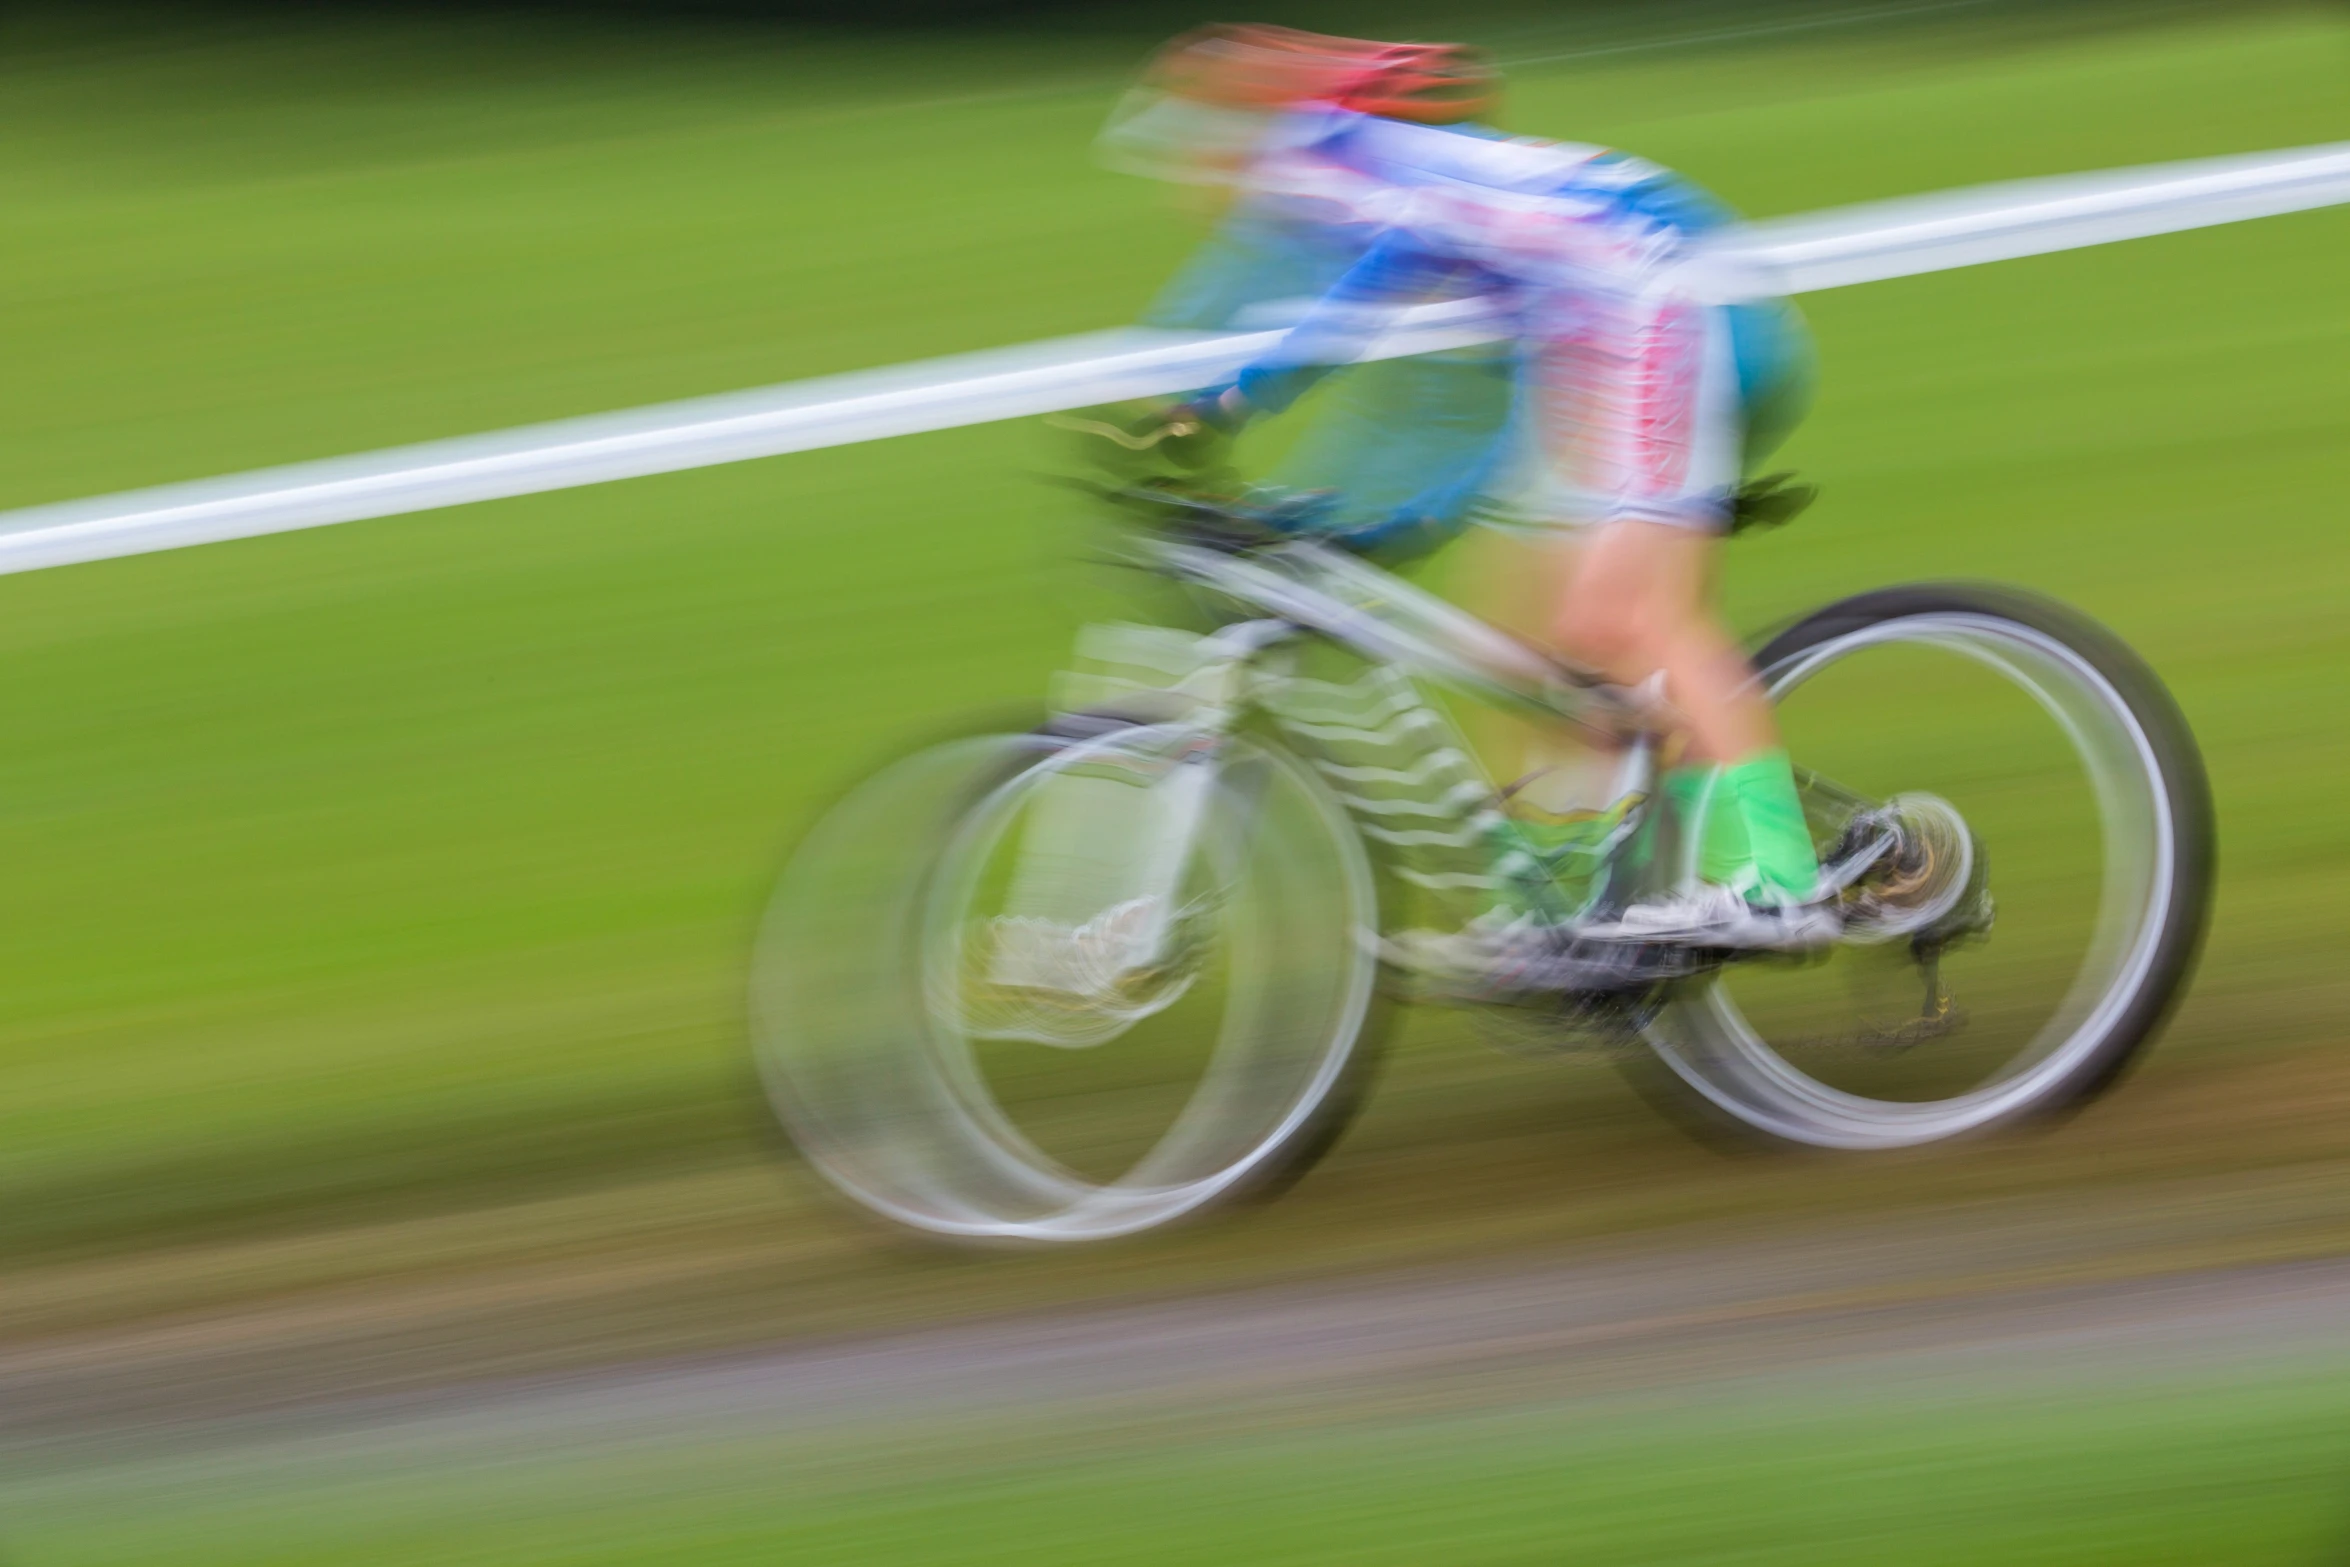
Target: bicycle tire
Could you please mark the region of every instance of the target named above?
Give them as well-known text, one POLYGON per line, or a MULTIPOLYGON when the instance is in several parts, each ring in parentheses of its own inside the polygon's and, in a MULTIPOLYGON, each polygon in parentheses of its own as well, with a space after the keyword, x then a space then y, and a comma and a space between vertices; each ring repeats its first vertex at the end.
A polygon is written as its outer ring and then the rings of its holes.
MULTIPOLYGON (((933 992, 918 947, 938 899, 950 896, 955 835, 1033 783, 1039 769, 1084 750, 1133 743, 1155 726, 1117 714, 1071 716, 1025 734, 999 734, 927 749, 873 775, 821 819, 789 857, 763 924, 752 976, 752 1044, 770 1107, 800 1153, 827 1182, 868 1211, 930 1237, 963 1241, 1079 1242, 1135 1233, 1290 1186, 1333 1146, 1355 1112, 1384 1041, 1390 1008, 1376 969, 1377 883, 1367 852, 1339 804, 1306 764, 1258 736, 1236 742, 1265 757, 1292 809, 1327 829, 1323 847, 1345 861, 1346 906, 1362 928, 1363 970, 1349 979, 1349 1016, 1330 1019, 1326 1064, 1294 1082, 1299 1102, 1263 1110, 1271 1130, 1231 1163, 1171 1176, 1163 1158, 1152 1181, 1080 1181, 971 1096, 969 1083, 938 1063, 937 1021, 918 999, 933 992), (873 796, 943 757, 920 830, 871 909, 844 916, 870 928, 844 930, 824 878, 827 864, 857 866, 871 848, 842 838, 867 829, 909 830, 897 808, 873 796), (851 1018, 865 1038, 812 1038, 841 1028, 851 1018)), ((1233 1043, 1219 1034, 1210 1060, 1220 1062, 1233 1043)))
POLYGON ((2119 960, 2118 979, 2087 1007, 2087 1021, 2007 1089, 1996 1083, 1974 1095, 1912 1104, 1842 1095, 1789 1066, 1732 1016, 1716 978, 1685 987, 1649 1032, 1654 1056, 1642 1061, 1635 1081, 1656 1103, 1659 1086, 1685 1122, 1711 1134, 1727 1129, 1777 1142, 1856 1150, 1911 1146, 2069 1114, 2111 1087, 2157 1036, 2188 986, 2207 928, 2216 870, 2216 836, 2208 778, 2187 720, 2152 668, 2113 633, 2074 609, 2017 589, 1969 584, 1923 584, 1867 592, 1818 610, 1773 635, 1753 656, 1760 678, 1777 701, 1791 689, 1781 682, 1847 650, 1933 634, 2002 637, 2046 650, 2050 666, 2102 703, 2145 773, 2150 843, 2157 847, 2142 919, 2119 960))

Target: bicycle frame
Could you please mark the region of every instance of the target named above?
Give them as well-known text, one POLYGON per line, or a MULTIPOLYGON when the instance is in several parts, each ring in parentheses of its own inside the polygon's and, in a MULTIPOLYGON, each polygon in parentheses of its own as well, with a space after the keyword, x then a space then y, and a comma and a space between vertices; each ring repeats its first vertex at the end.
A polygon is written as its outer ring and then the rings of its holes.
MULTIPOLYGON (((1439 681, 1492 704, 1567 724, 1612 747, 1655 737, 1677 726, 1670 709, 1653 693, 1627 691, 1537 650, 1435 596, 1352 555, 1305 539, 1242 555, 1163 538, 1143 538, 1137 542, 1138 563, 1264 615, 1287 631, 1308 630, 1368 657, 1439 681)), ((1243 622, 1264 628, 1235 639, 1234 648, 1281 640, 1267 622, 1243 622)), ((1242 628, 1229 627, 1220 636, 1231 637, 1242 628)))
POLYGON ((1624 691, 1559 661, 1359 558, 1310 539, 1235 553, 1175 535, 1131 535, 1124 559, 1194 590, 1225 623, 1205 636, 1142 628, 1100 628, 1080 641, 1080 654, 1098 675, 1062 692, 1061 711, 1151 713, 1163 724, 1168 756, 1207 762, 1249 711, 1264 710, 1305 748, 1367 838, 1387 846, 1394 875, 1431 893, 1473 896, 1460 919, 1488 906, 1506 881, 1549 885, 1506 824, 1502 791, 1440 709, 1411 689, 1417 680, 1447 687, 1485 705, 1581 732, 1596 749, 1619 756, 1609 799, 1652 795, 1660 745, 1676 717, 1653 691, 1624 691), (1303 676, 1273 655, 1308 638, 1354 653, 1375 672, 1340 689, 1303 676))
MULTIPOLYGON (((1186 585, 1243 615, 1194 643, 1188 672, 1163 688, 1190 704, 1182 727, 1192 733, 1220 734, 1259 692, 1247 677, 1266 653, 1305 634, 1318 637, 1407 677, 1426 678, 1491 706, 1575 729, 1598 749, 1620 755, 1609 799, 1653 794, 1661 743, 1682 724, 1656 682, 1629 691, 1532 647, 1391 573, 1324 543, 1301 538, 1239 553, 1163 534, 1132 535, 1126 559, 1186 585)), ((1421 823, 1408 830, 1364 819, 1360 830, 1393 846, 1467 848, 1495 815, 1499 792, 1475 762, 1448 745, 1438 753, 1457 763, 1452 790, 1470 792, 1460 773, 1474 770, 1485 803, 1458 811, 1454 831, 1421 823)), ((1494 875, 1456 868, 1398 873, 1431 891, 1491 890, 1494 875)), ((1828 881, 1840 886, 1862 873, 1890 841, 1880 836, 1827 869, 1828 881)), ((1397 811, 1424 818, 1436 813, 1406 805, 1380 804, 1342 786, 1342 794, 1359 817, 1397 811)), ((1805 770, 1804 788, 1843 802, 1847 815, 1867 804, 1858 796, 1805 770)), ((1696 877, 1694 860, 1681 868, 1680 881, 1696 877)))

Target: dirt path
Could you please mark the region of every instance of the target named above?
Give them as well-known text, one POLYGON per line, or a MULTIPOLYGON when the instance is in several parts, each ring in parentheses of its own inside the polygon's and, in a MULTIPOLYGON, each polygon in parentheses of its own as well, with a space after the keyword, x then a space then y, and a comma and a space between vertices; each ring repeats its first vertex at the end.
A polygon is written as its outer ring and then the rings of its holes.
POLYGON ((2204 1186, 2070 1204, 1999 1204, 1767 1239, 1618 1243, 1535 1264, 1380 1274, 1300 1286, 1051 1312, 702 1358, 370 1394, 368 1356, 391 1352, 379 1341, 337 1340, 223 1352, 145 1340, 109 1357, 87 1343, 69 1354, 16 1353, 0 1364, 0 1460, 53 1472, 130 1454, 387 1436, 436 1446, 560 1430, 566 1440, 627 1440, 634 1432, 803 1435, 906 1421, 1242 1407, 1326 1412, 1371 1403, 1462 1405, 1662 1390, 1695 1381, 1843 1366, 1903 1374, 1975 1363, 1999 1378, 2192 1367, 2350 1342, 2350 1248, 2342 1245, 2338 1191, 2273 1182, 2227 1189, 2204 1186))

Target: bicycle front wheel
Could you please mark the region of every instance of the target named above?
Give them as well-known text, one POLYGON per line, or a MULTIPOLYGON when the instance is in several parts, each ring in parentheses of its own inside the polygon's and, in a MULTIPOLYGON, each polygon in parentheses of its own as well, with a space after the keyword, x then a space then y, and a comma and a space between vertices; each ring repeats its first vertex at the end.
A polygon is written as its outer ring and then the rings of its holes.
POLYGON ((1864 922, 1822 962, 1740 964, 1680 993, 1655 1022, 1649 1039, 1674 1080, 1714 1110, 1773 1138, 1819 1146, 1870 1150, 1918 1145, 2062 1110, 2105 1088, 2155 1034, 2186 984, 2207 918, 2214 871, 2213 825, 2206 774, 2186 723, 2153 672, 2113 635, 2064 607, 2007 589, 1930 586, 1867 593, 1818 612, 1769 641, 1756 661, 1806 785, 1806 807, 1824 850, 1860 804, 1903 797, 1957 863, 1942 906, 1970 897, 1954 941, 1870 939, 1864 922))
POLYGON ((1378 910, 1370 864, 1343 810, 1305 765, 1273 746, 1232 737, 1204 764, 1197 736, 1173 727, 1088 721, 1079 732, 987 737, 922 751, 871 779, 820 822, 787 866, 760 931, 752 987, 754 1046, 774 1110, 824 1178, 874 1212, 921 1231, 975 1239, 1082 1241, 1141 1231, 1301 1172, 1342 1128, 1376 1036, 1378 910))

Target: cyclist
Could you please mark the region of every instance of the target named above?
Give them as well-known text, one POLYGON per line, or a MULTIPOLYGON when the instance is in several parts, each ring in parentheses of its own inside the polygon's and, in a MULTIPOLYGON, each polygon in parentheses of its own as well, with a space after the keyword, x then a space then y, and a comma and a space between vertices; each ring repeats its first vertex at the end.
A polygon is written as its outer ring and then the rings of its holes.
MULTIPOLYGON (((1799 320, 1786 305, 1709 303, 1694 267, 1696 237, 1728 220, 1721 205, 1667 170, 1605 149, 1435 128, 1347 106, 1370 88, 1352 81, 1281 113, 1234 162, 1234 176, 1260 204, 1319 205, 1377 233, 1280 342, 1233 381, 1167 411, 1162 429, 1230 431, 1287 407, 1332 368, 1354 361, 1396 305, 1441 298, 1482 298, 1512 347, 1512 410, 1505 458, 1478 471, 1476 518, 1545 541, 1549 639, 1559 651, 1627 685, 1658 677, 1685 720, 1691 758, 1665 779, 1666 794, 1687 809, 1709 800, 1697 891, 1633 907, 1594 934, 1736 946, 1803 946, 1833 937, 1838 919, 1815 894, 1819 870, 1788 761, 1750 667, 1709 606, 1715 543, 1733 524, 1748 463, 1790 428, 1808 391, 1808 353, 1799 320)), ((1404 515, 1342 530, 1349 543, 1373 546, 1424 520, 1404 515)))

